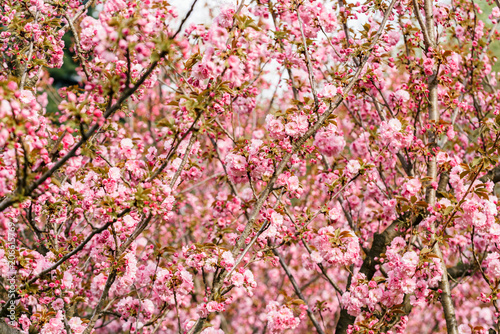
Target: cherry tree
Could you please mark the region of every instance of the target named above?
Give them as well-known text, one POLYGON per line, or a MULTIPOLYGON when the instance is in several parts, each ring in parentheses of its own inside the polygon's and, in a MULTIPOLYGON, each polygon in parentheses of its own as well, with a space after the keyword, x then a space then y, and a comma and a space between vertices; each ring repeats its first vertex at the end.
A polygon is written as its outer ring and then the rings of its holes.
POLYGON ((1 333, 187 333, 192 334, 253 333, 500 333, 500 228, 496 182, 500 182, 498 159, 500 143, 500 93, 491 45, 499 39, 500 3, 496 0, 481 7, 472 0, 392 0, 357 2, 309 0, 243 0, 222 8, 209 25, 187 23, 197 0, 183 16, 165 0, 1 0, 0 5, 0 221, 2 228, 0 259, 1 333), (61 68, 68 48, 76 55, 78 85, 55 89, 47 68, 61 68), (70 46, 62 39, 70 34, 70 46))

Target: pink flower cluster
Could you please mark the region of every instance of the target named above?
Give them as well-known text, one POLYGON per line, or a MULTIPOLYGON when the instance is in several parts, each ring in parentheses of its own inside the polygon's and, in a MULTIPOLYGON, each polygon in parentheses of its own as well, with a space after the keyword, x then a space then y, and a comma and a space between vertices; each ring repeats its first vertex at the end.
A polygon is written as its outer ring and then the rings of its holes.
POLYGON ((318 131, 315 136, 314 144, 321 153, 327 156, 334 156, 339 154, 344 148, 346 144, 344 137, 341 131, 339 131, 335 125, 330 123, 330 124, 318 131))
POLYGON ((495 280, 499 280, 500 278, 500 254, 498 253, 492 253, 488 254, 484 262, 485 265, 487 269, 486 272, 488 276, 495 280))
POLYGON ((427 299, 431 293, 431 289, 436 287, 442 276, 442 270, 440 264, 440 260, 435 257, 429 257, 430 261, 420 261, 421 257, 414 251, 405 251, 406 242, 401 237, 396 237, 386 251, 386 257, 383 261, 383 266, 384 270, 387 274, 387 279, 372 280, 367 283, 365 274, 358 273, 354 277, 350 289, 342 297, 342 305, 351 315, 356 316, 362 313, 363 307, 367 307, 370 312, 374 311, 376 307, 381 306, 389 308, 402 303, 405 295, 411 295, 410 303, 414 306, 424 305, 427 299))
POLYGON ((282 122, 282 118, 281 117, 277 118, 273 115, 269 113, 266 117, 265 122, 266 122, 265 126, 266 130, 270 133, 271 138, 277 139, 281 139, 285 137, 285 127, 282 122))
POLYGON ((253 273, 249 270, 248 269, 242 272, 241 274, 241 270, 238 272, 233 273, 231 277, 231 283, 236 287, 244 287, 247 292, 249 296, 253 296, 253 291, 257 286, 253 273))
POLYGON ((413 137, 412 133, 402 128, 401 122, 398 119, 394 118, 387 121, 382 121, 378 131, 379 136, 382 143, 388 147, 389 151, 393 153, 397 153, 402 147, 407 147, 412 143, 413 137))
POLYGON ((291 121, 287 122, 285 126, 285 134, 292 138, 296 138, 301 136, 305 134, 309 127, 308 120, 307 116, 303 114, 296 114, 291 116, 291 121))
POLYGON ((225 158, 226 167, 227 165, 228 174, 232 181, 236 183, 241 183, 246 181, 248 177, 247 174, 247 170, 248 164, 244 156, 236 154, 230 153, 225 158))
POLYGON ((281 333, 287 329, 295 329, 299 325, 300 321, 299 317, 295 317, 291 309, 285 305, 280 306, 278 302, 274 301, 270 301, 266 308, 266 311, 268 323, 268 327, 271 333, 281 333))
POLYGON ((319 229, 317 235, 311 240, 311 244, 316 248, 316 251, 312 252, 311 257, 314 262, 319 263, 325 261, 331 264, 336 265, 347 266, 354 263, 358 260, 360 248, 359 239, 351 234, 351 232, 337 230, 332 226, 326 226, 319 229))

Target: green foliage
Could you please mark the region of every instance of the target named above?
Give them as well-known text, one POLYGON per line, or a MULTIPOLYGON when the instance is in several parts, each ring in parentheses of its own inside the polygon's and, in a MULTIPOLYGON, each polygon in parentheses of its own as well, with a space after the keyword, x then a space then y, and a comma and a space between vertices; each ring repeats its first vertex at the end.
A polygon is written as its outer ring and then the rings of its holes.
MULTIPOLYGON (((49 75, 54 79, 53 86, 57 91, 60 88, 78 84, 78 76, 76 70, 78 64, 72 59, 75 57, 75 53, 69 50, 73 43, 73 36, 71 32, 67 32, 63 37, 65 43, 64 52, 63 65, 59 68, 47 68, 49 75)), ((57 108, 58 104, 50 94, 48 97, 47 113, 54 113, 58 110, 57 108)))
MULTIPOLYGON (((479 3, 482 13, 478 14, 478 18, 485 23, 488 28, 493 28, 492 22, 488 18, 492 11, 492 9, 497 6, 494 2, 491 5, 484 1, 479 3)), ((500 71, 500 42, 493 37, 492 41, 489 48, 492 55, 494 55, 497 59, 493 67, 493 71, 497 72, 500 71)), ((498 31, 498 26, 497 29, 498 31)))

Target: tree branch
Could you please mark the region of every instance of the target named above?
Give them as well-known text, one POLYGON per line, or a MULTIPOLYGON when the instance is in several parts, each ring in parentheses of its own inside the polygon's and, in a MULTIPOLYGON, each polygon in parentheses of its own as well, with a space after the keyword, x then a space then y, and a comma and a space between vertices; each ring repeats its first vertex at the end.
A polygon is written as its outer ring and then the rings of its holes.
POLYGON ((19 330, 10 326, 2 320, 0 320, 0 333, 5 334, 23 334, 19 330))
POLYGON ((309 318, 313 324, 316 329, 318 333, 323 334, 325 333, 318 322, 311 310, 297 283, 281 255, 277 250, 278 249, 272 249, 273 253, 278 257, 280 264, 284 270, 290 281, 292 285, 297 296, 306 304, 307 308, 307 313, 309 318))

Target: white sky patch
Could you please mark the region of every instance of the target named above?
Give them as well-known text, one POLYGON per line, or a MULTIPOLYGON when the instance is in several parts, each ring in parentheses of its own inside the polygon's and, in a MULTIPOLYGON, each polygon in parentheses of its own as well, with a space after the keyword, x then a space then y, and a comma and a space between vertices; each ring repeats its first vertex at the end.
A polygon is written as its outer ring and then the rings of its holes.
MULTIPOLYGON (((237 6, 237 1, 233 0, 198 0, 190 16, 184 25, 184 28, 188 27, 191 24, 210 24, 213 17, 215 17, 220 13, 220 9, 230 5, 237 6)), ((178 16, 179 22, 184 18, 193 4, 194 0, 171 0, 170 4, 177 9, 179 17, 178 16)))

